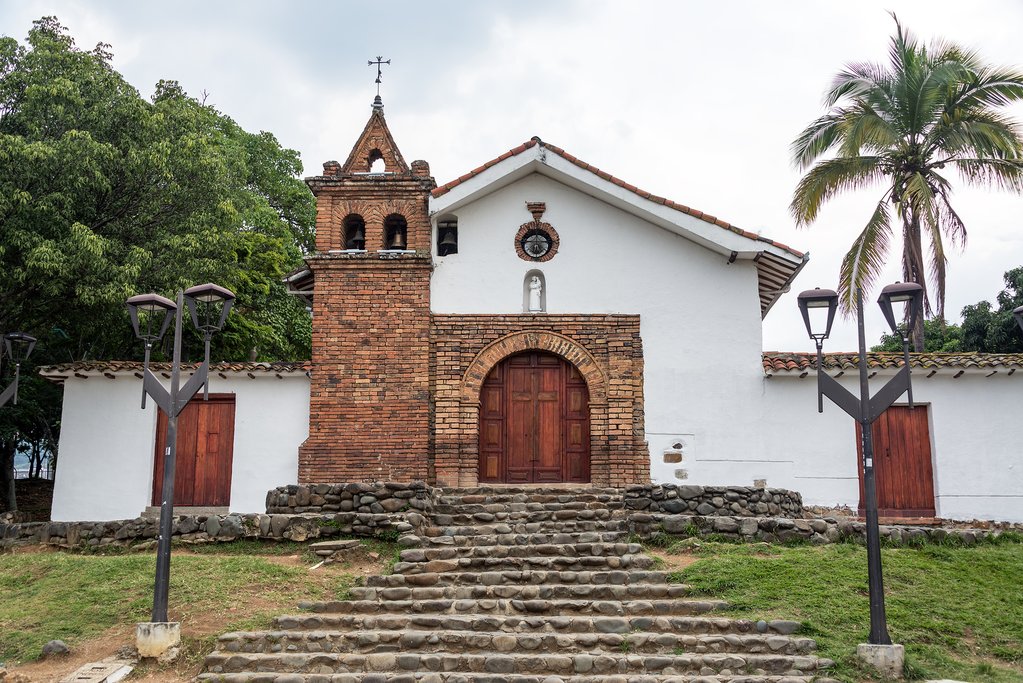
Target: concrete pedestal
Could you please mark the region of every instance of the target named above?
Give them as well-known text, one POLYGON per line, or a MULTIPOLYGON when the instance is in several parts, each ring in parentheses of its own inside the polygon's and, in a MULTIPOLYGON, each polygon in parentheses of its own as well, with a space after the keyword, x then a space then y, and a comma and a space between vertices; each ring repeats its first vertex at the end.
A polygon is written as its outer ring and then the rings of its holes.
POLYGON ((857 655, 861 661, 873 667, 885 677, 899 679, 903 678, 903 674, 905 654, 903 645, 894 644, 890 645, 861 644, 857 645, 857 655))
POLYGON ((181 643, 180 622, 143 622, 136 625, 136 646, 141 658, 147 658, 174 657, 181 643))

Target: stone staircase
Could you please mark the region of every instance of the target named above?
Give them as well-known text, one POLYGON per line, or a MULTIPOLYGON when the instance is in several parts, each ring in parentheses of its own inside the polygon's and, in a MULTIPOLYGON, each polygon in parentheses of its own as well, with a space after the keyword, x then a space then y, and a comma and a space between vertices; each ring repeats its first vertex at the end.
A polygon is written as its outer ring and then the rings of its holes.
POLYGON ((815 656, 815 641, 796 635, 799 624, 789 621, 751 621, 715 616, 728 605, 718 600, 691 597, 686 586, 669 582, 637 544, 630 543, 620 489, 485 487, 442 491, 425 526, 402 542, 407 545, 391 575, 370 577, 365 586, 352 589, 348 600, 300 604, 302 613, 277 617, 270 631, 223 634, 197 680, 263 683, 442 683, 551 683, 585 681, 596 683, 661 683, 674 682, 793 683, 817 680, 832 662, 815 656))

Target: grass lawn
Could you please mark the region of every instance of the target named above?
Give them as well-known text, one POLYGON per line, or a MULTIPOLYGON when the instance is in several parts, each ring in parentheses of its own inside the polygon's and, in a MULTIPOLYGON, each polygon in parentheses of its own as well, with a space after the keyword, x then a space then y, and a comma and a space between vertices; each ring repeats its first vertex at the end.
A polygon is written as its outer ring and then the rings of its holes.
MULTIPOLYGON (((909 548, 884 548, 882 560, 886 592, 887 617, 892 640, 906 647, 907 673, 911 679, 950 679, 975 682, 1023 681, 1023 544, 1018 536, 1007 536, 999 542, 987 542, 970 548, 933 545, 909 548)), ((870 680, 870 673, 857 666, 855 645, 866 641, 869 630, 866 551, 862 545, 790 546, 683 541, 661 538, 653 541, 654 551, 667 556, 690 553, 697 560, 671 576, 673 580, 692 585, 695 590, 732 602, 737 616, 796 619, 804 622, 806 634, 817 639, 820 654, 837 662, 830 675, 848 681, 870 680)))
MULTIPOLYGON (((182 621, 183 659, 176 667, 186 681, 195 671, 219 634, 231 630, 267 628, 273 616, 294 611, 299 600, 343 597, 360 575, 385 572, 397 553, 396 544, 367 540, 353 564, 333 564, 310 572, 310 567, 321 559, 308 552, 305 544, 240 542, 175 549, 171 557, 170 620, 182 621)), ((63 639, 74 650, 94 639, 105 637, 118 645, 133 644, 133 624, 150 619, 156 553, 81 554, 36 548, 0 555, 0 661, 10 666, 36 659, 43 644, 52 639, 63 639)))

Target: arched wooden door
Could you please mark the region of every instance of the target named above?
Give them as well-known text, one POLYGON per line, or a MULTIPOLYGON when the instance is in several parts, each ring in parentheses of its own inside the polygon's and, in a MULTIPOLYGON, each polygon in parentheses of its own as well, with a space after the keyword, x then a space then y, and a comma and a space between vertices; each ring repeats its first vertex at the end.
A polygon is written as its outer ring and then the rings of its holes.
POLYGON ((484 383, 481 392, 479 481, 486 483, 585 483, 590 481, 590 459, 588 391, 584 380, 576 368, 558 356, 540 352, 530 352, 509 357, 493 368, 484 383))

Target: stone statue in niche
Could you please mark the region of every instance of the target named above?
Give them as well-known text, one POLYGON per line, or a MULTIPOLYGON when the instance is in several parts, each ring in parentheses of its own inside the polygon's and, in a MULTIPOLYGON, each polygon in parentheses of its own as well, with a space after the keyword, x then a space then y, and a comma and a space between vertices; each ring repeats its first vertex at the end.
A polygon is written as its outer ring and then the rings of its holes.
POLYGON ((539 312, 543 310, 541 302, 542 288, 540 277, 535 275, 530 278, 529 285, 528 310, 531 312, 539 312))

